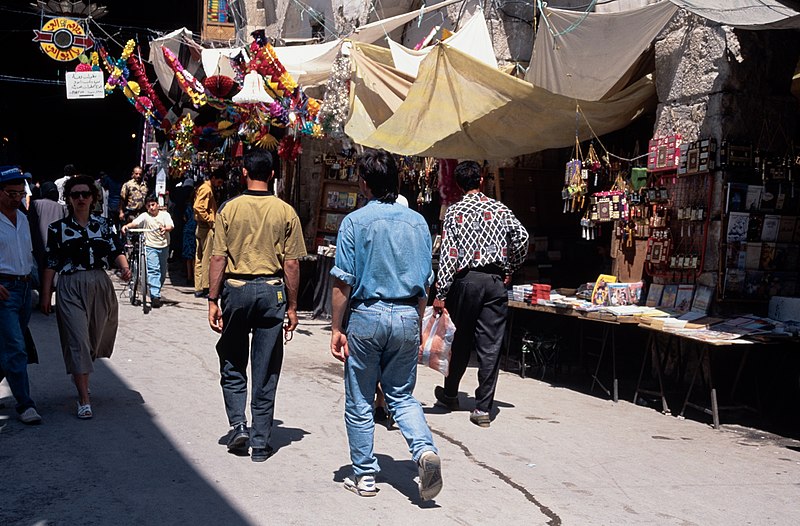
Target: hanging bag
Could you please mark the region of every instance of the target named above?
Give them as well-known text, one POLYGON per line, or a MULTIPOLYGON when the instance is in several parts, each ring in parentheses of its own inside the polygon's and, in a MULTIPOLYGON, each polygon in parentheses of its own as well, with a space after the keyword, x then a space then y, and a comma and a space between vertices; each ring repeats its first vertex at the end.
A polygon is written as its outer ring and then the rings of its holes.
POLYGON ((425 310, 422 323, 421 343, 418 358, 418 363, 429 367, 445 376, 448 375, 451 356, 451 348, 456 329, 446 309, 438 316, 433 307, 429 306, 425 310))

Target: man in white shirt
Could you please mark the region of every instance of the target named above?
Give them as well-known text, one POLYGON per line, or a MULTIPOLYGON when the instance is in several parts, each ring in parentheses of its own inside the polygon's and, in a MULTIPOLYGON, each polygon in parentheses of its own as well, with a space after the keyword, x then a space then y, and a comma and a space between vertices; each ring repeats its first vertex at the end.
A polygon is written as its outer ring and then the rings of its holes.
POLYGON ((63 171, 64 173, 63 177, 55 180, 55 183, 59 191, 59 204, 66 206, 66 203, 64 193, 64 186, 66 181, 78 174, 77 168, 72 164, 66 164, 63 171))
POLYGON ((25 176, 17 167, 3 166, 0 170, 0 335, 0 380, 5 377, 17 402, 16 409, 20 420, 26 424, 39 424, 42 420, 31 397, 27 369, 28 358, 24 336, 31 314, 32 271, 34 267, 30 229, 26 216, 19 210, 20 202, 25 196, 25 176))
POLYGON ((146 210, 121 228, 123 235, 129 228, 142 228, 150 231, 144 234, 147 268, 147 279, 153 309, 162 307, 161 289, 166 277, 170 241, 169 233, 175 226, 168 212, 159 209, 158 201, 155 196, 150 196, 145 199, 146 210))

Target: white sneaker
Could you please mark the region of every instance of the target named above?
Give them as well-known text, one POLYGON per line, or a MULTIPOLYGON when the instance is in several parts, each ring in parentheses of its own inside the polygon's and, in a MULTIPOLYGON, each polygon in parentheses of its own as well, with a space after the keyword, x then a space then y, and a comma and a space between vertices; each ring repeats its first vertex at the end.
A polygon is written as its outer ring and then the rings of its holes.
POLYGON ((443 483, 441 473, 441 461, 438 455, 433 451, 424 451, 418 461, 419 483, 419 493, 423 501, 431 500, 437 496, 442 489, 443 483))
POLYGON ((364 475, 357 477, 347 477, 344 482, 344 487, 362 497, 371 497, 376 495, 378 491, 376 484, 374 475, 364 475))
POLYGON ((31 407, 22 412, 19 416, 19 420, 25 424, 30 425, 34 425, 42 423, 42 418, 38 413, 35 408, 31 407))

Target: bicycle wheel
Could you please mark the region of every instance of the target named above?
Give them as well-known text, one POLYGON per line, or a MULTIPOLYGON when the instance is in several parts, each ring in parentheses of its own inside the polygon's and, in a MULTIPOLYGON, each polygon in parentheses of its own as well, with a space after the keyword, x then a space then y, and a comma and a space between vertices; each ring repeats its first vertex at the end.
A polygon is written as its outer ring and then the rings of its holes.
POLYGON ((146 250, 142 239, 140 239, 139 264, 139 274, 138 279, 141 292, 143 312, 146 315, 150 310, 150 306, 146 299, 148 294, 147 279, 147 271, 146 250))
POLYGON ((138 258, 132 258, 130 261, 131 278, 130 278, 127 286, 129 290, 129 297, 131 305, 137 305, 137 295, 139 291, 138 282, 139 284, 139 265, 138 258))

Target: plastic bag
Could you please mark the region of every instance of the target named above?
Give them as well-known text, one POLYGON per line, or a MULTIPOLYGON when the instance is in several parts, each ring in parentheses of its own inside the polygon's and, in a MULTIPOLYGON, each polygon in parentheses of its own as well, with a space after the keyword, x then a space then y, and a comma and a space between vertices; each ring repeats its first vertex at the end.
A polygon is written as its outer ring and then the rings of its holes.
POLYGON ((448 376, 451 353, 451 348, 456 329, 446 309, 438 317, 435 313, 433 307, 429 306, 425 308, 422 324, 421 344, 418 359, 418 363, 429 367, 445 376, 448 376))

